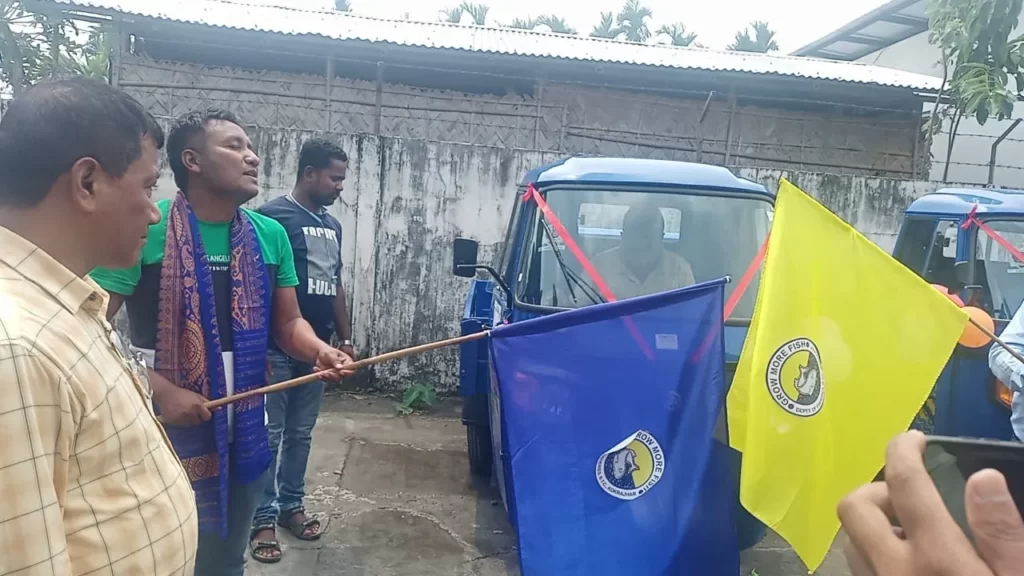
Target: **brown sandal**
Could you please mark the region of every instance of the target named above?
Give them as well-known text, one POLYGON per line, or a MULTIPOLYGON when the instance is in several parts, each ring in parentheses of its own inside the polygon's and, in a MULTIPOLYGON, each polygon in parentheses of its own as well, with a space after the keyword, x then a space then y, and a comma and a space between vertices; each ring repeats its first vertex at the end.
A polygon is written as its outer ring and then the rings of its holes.
POLYGON ((256 528, 251 531, 249 544, 250 554, 254 560, 266 564, 271 564, 279 562, 283 554, 280 543, 276 538, 272 540, 255 540, 255 536, 260 532, 266 530, 273 530, 274 526, 265 526, 256 528), (276 551, 278 555, 274 556, 265 553, 276 551))
POLYGON ((305 509, 300 507, 284 512, 279 516, 278 525, 286 529, 295 537, 301 540, 308 541, 313 541, 317 540, 322 536, 321 527, 322 525, 320 520, 314 517, 307 516, 305 522, 297 522, 296 517, 300 514, 305 515, 305 509), (315 527, 313 534, 306 535, 306 530, 315 527))

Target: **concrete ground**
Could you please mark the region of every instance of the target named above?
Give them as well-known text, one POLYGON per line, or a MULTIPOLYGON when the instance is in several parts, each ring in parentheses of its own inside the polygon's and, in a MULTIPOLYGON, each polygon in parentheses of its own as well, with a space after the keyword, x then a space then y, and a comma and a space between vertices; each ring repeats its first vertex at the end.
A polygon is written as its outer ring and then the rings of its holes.
MULTIPOLYGON (((495 488, 475 484, 469 475, 464 432, 456 402, 447 402, 425 416, 395 417, 395 401, 385 398, 348 394, 327 396, 315 433, 307 476, 307 507, 324 518, 327 532, 318 542, 303 542, 280 533, 285 555, 280 563, 266 566, 249 559, 246 576, 324 575, 341 576, 479 576, 519 575, 515 538, 495 488)), ((772 535, 743 555, 742 576, 802 576, 808 573, 783 541, 772 535)), ((817 576, 850 576, 839 549, 842 535, 817 576)))

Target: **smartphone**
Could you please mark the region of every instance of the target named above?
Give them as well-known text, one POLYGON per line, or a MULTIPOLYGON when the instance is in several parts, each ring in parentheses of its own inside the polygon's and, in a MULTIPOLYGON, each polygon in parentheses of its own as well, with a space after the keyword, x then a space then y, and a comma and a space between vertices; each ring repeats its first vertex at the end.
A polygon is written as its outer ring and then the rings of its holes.
POLYGON ((964 495, 967 479, 976 472, 985 469, 995 469, 1003 474, 1018 509, 1024 513, 1024 443, 971 438, 928 436, 924 459, 924 463, 950 514, 969 539, 974 542, 966 517, 964 495))

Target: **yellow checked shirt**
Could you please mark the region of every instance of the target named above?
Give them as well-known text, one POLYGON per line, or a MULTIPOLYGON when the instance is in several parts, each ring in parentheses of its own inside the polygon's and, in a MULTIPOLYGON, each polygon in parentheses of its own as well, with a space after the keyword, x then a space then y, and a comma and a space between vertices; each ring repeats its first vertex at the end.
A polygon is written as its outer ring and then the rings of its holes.
POLYGON ((115 342, 113 329, 105 319, 108 295, 90 280, 82 279, 18 235, 0 227, 0 575, 192 575, 198 538, 196 506, 190 483, 150 405, 147 389, 133 372, 115 342))

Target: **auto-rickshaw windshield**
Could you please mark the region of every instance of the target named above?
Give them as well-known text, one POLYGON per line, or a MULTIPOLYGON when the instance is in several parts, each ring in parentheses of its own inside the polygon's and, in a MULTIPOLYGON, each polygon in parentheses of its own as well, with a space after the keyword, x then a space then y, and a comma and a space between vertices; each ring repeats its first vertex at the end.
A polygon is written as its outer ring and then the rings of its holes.
MULTIPOLYGON (((979 231, 977 235, 976 274, 983 288, 982 296, 982 305, 992 310, 995 317, 1009 320, 1024 301, 1024 264, 987 234, 979 231)), ((987 220, 987 224, 999 236, 1011 244, 1020 252, 1024 252, 1024 220, 987 220)))
MULTIPOLYGON (((580 260, 587 260, 617 300, 665 291, 730 275, 734 281, 726 286, 726 299, 736 288, 739 280, 755 258, 770 229, 773 210, 768 198, 752 194, 690 189, 683 191, 553 189, 545 197, 557 219, 572 237, 582 254, 576 254, 558 234, 558 226, 537 212, 527 237, 517 296, 521 303, 558 308, 575 308, 605 301, 600 285, 580 260)), ((731 315, 732 319, 749 319, 752 315, 759 275, 748 287, 731 315)))

